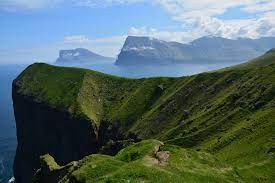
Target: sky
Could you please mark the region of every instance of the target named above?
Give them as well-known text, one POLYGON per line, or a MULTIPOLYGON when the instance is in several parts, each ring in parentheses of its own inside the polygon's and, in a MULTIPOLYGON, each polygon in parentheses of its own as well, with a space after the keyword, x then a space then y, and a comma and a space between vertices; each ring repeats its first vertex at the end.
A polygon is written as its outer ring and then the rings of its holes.
POLYGON ((0 64, 13 64, 30 63, 37 61, 54 62, 58 55, 59 50, 64 49, 71 49, 80 47, 87 48, 97 53, 107 56, 116 57, 128 35, 141 36, 148 36, 167 41, 175 41, 186 43, 203 36, 218 36, 232 39, 236 39, 240 37, 245 37, 254 39, 269 36, 275 36, 275 0, 0 0, 0 64))

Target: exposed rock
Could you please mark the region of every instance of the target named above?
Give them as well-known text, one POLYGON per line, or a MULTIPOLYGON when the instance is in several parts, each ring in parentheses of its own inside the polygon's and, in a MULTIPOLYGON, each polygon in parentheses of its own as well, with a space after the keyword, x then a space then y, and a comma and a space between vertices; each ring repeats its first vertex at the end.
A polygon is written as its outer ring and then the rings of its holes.
POLYGON ((166 165, 167 164, 170 157, 170 152, 168 151, 160 151, 156 153, 156 157, 158 160, 160 165, 166 165))
POLYGON ((168 151, 160 151, 160 147, 164 145, 165 144, 161 142, 161 143, 155 146, 154 149, 154 153, 155 159, 157 159, 159 165, 166 165, 166 164, 168 161, 170 156, 170 152, 168 151))
POLYGON ((164 90, 164 86, 162 85, 158 85, 158 87, 160 90, 164 90))
POLYGON ((161 149, 159 148, 165 144, 161 142, 161 143, 155 146, 154 149, 154 153, 156 156, 156 153, 161 149))

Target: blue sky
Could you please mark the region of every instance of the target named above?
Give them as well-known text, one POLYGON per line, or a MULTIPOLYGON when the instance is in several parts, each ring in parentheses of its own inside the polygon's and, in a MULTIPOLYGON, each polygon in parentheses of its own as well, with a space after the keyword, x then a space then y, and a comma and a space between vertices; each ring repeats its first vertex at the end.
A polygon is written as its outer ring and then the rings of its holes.
POLYGON ((17 63, 30 63, 39 60, 53 62, 57 56, 59 50, 80 47, 84 47, 104 55, 116 57, 127 35, 146 36, 154 37, 168 41, 188 42, 193 40, 202 36, 211 35, 220 36, 233 39, 240 37, 256 38, 266 36, 275 36, 275 0, 245 0, 242 2, 235 0, 229 2, 224 0, 201 0, 198 4, 192 0, 82 0, 9 0, 0 0, 0 39, 2 43, 0 46, 0 64, 17 63))

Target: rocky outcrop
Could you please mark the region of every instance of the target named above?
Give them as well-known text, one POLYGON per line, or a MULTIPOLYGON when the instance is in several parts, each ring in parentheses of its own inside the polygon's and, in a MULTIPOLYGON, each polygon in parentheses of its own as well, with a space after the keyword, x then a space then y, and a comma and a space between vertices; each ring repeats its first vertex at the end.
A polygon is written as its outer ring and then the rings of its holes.
POLYGON ((170 156, 170 152, 168 151, 160 151, 161 152, 157 152, 155 155, 158 160, 159 164, 162 165, 166 165, 168 162, 170 156))

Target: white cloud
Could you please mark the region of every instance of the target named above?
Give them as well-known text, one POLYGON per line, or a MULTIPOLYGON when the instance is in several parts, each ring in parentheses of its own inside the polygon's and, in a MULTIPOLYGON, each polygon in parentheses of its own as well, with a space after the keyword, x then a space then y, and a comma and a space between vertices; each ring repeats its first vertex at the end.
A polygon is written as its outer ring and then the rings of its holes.
POLYGON ((124 5, 136 3, 144 2, 147 0, 74 0, 73 3, 74 5, 79 6, 96 7, 100 6, 101 7, 109 6, 114 5, 119 5, 124 4, 124 5))
POLYGON ((84 35, 69 35, 71 36, 66 36, 64 37, 64 41, 60 43, 56 47, 56 49, 71 49, 80 47, 89 49, 105 56, 116 57, 120 50, 127 37, 127 35, 123 35, 107 37, 97 38, 92 39, 84 35))
POLYGON ((27 10, 31 9, 35 9, 52 8, 61 5, 79 6, 86 7, 105 7, 115 5, 127 5, 131 4, 136 3, 146 2, 146 0, 0 0, 0 9, 7 11, 15 11, 23 9, 27 10))
POLYGON ((64 42, 67 43, 85 43, 89 42, 89 40, 86 36, 82 35, 72 35, 68 36, 65 36, 64 38, 64 42))
POLYGON ((140 27, 142 28, 131 27, 128 33, 129 35, 134 36, 147 36, 156 38, 161 40, 170 41, 182 42, 186 43, 192 40, 193 40, 194 37, 198 37, 198 35, 196 35, 196 32, 173 31, 167 31, 159 30, 154 28, 140 27))
POLYGON ((255 38, 263 36, 275 36, 274 32, 275 24, 275 0, 229 0, 231 1, 225 0, 203 0, 199 1, 189 0, 155 0, 155 3, 165 8, 171 16, 173 20, 183 24, 182 25, 184 30, 188 29, 192 31, 178 33, 180 38, 185 33, 196 32, 198 37, 206 35, 212 35, 225 37, 229 38, 246 37, 255 38), (230 8, 241 8, 242 11, 249 13, 253 13, 260 12, 255 18, 245 19, 237 19, 225 20, 216 17, 230 10, 230 8))
POLYGON ((252 38, 256 38, 264 36, 274 36, 275 18, 274 14, 275 10, 275 0, 220 0, 202 0, 200 1, 190 0, 115 0, 82 0, 77 1, 79 5, 88 6, 103 6, 119 4, 128 4, 145 2, 163 7, 170 15, 172 20, 182 24, 182 30, 175 31, 163 30, 157 30, 153 28, 143 27, 138 28, 132 27, 129 31, 129 35, 149 36, 170 41, 174 41, 187 42, 191 40, 202 36, 209 35, 220 36, 228 38, 248 37, 252 38), (218 16, 230 11, 231 8, 238 8, 245 13, 255 14, 255 18, 237 19, 229 19, 225 20, 221 18, 217 18, 218 16))
POLYGON ((261 3, 257 3, 251 4, 243 8, 244 11, 251 13, 256 13, 260 12, 273 11, 275 10, 275 1, 273 0, 266 0, 261 3))
POLYGON ((118 36, 105 37, 101 38, 91 39, 90 43, 84 46, 92 50, 105 56, 114 57, 116 57, 119 53, 127 37, 127 35, 120 35, 118 36))
MULTIPOLYGON (((264 36, 275 36, 275 0, 202 0, 198 1, 194 0, 65 0, 0 0, 0 9, 8 10, 27 9, 37 9, 50 7, 54 7, 62 3, 73 6, 87 6, 92 7, 118 5, 137 3, 146 3, 161 7, 167 11, 172 20, 182 25, 182 30, 173 31, 165 29, 162 30, 149 27, 132 27, 129 31, 129 35, 146 36, 154 37, 169 41, 188 42, 201 36, 210 35, 220 36, 230 38, 245 37, 256 38, 264 36), (238 18, 226 19, 219 18, 222 14, 230 12, 232 8, 238 8, 245 13, 253 15, 252 18, 236 19, 238 18)), ((125 35, 114 36, 110 37, 91 39, 84 35, 70 35, 65 37, 63 42, 55 46, 55 51, 62 48, 66 49, 78 47, 85 47, 104 55, 109 56, 113 56, 117 55, 126 37, 125 35)))
POLYGON ((225 37, 234 39, 240 37, 245 37, 256 38, 266 36, 275 36, 275 0, 229 0, 201 0, 200 2, 192 0, 154 0, 154 3, 163 7, 170 15, 172 19, 182 25, 182 30, 180 31, 157 30, 153 28, 142 27, 138 28, 132 27, 129 32, 130 35, 145 36, 149 36, 170 41, 188 42, 199 37, 209 35, 225 37), (218 16, 230 11, 231 8, 238 8, 245 13, 251 13, 255 15, 255 18, 233 19, 227 19, 217 18, 218 16))
POLYGON ((97 43, 105 43, 103 44, 108 43, 112 44, 117 43, 123 43, 127 37, 126 35, 121 35, 123 36, 116 36, 101 38, 93 39, 92 42, 97 43))
POLYGON ((1 0, 0 3, 0 9, 6 10, 9 11, 14 11, 20 9, 39 9, 47 7, 53 7, 57 5, 59 3, 63 1, 64 0, 1 0))

